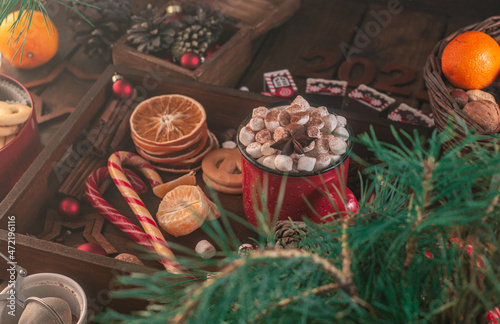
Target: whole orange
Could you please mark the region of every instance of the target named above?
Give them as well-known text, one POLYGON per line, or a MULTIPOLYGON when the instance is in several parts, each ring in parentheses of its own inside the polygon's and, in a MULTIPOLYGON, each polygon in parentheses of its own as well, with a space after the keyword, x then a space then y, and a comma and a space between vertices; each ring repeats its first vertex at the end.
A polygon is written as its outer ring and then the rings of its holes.
POLYGON ((487 87, 490 83, 494 81, 500 70, 500 46, 492 37, 485 33, 477 31, 469 31, 456 36, 445 48, 441 57, 442 70, 448 81, 456 87, 468 90, 473 89, 481 89, 487 87))
POLYGON ((58 31, 53 23, 39 11, 24 11, 21 15, 20 19, 14 29, 12 26, 18 17, 20 11, 15 11, 6 17, 0 26, 0 52, 16 67, 24 69, 29 69, 37 67, 44 64, 54 57, 58 48, 58 31), (25 30, 31 16, 31 20, 28 31, 25 30))

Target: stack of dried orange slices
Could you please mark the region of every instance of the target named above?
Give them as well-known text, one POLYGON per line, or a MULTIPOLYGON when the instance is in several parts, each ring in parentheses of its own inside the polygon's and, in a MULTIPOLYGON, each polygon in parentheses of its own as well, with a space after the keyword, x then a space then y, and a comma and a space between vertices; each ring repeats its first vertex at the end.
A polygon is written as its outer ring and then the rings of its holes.
POLYGON ((140 155, 152 163, 158 170, 176 173, 186 173, 200 168, 203 158, 212 150, 218 148, 219 144, 214 134, 209 131, 206 122, 206 112, 202 105, 192 98, 177 94, 169 94, 150 98, 140 103, 135 109, 130 118, 131 135, 137 151, 140 155))

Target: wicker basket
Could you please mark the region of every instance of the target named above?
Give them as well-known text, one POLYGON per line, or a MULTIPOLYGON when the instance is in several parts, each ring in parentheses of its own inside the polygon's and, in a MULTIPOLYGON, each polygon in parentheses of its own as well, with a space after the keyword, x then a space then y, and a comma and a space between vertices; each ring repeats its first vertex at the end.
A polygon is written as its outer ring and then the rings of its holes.
MULTIPOLYGON (((500 33, 500 16, 495 16, 481 22, 461 29, 438 42, 432 51, 427 60, 424 70, 424 79, 428 90, 431 108, 433 113, 436 127, 440 132, 452 125, 454 129, 453 137, 448 144, 450 146, 458 142, 464 138, 467 131, 456 117, 458 116, 464 122, 468 129, 475 128, 477 134, 487 134, 482 127, 478 125, 473 121, 460 109, 458 105, 449 93, 450 89, 446 86, 450 84, 445 79, 442 73, 441 62, 441 57, 444 49, 450 41, 458 35, 468 31, 480 31, 488 34, 498 41, 500 33)), ((488 137, 478 141, 484 145, 489 144, 493 141, 498 141, 498 138, 488 137)))

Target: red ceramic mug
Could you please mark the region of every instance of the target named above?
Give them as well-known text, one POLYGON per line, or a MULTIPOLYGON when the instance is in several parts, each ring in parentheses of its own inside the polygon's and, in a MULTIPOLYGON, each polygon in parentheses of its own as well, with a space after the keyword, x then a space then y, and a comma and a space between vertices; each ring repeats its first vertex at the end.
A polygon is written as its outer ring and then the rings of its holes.
MULTIPOLYGON (((32 112, 24 126, 12 141, 8 144, 0 149, 0 200, 1 202, 38 155, 42 148, 38 131, 36 119, 35 109, 32 97, 26 88, 16 80, 8 76, 0 74, 0 80, 5 80, 16 85, 29 97, 29 101, 32 108, 32 112)), ((0 100, 6 100, 10 98, 0 98, 0 100)))
MULTIPOLYGON (((243 204, 245 215, 251 224, 256 225, 258 217, 262 217, 264 221, 292 219, 298 221, 308 218, 318 223, 332 220, 339 217, 348 210, 356 213, 359 209, 356 197, 346 185, 349 162, 348 151, 352 149, 352 143, 349 139, 347 151, 336 164, 316 172, 286 173, 268 168, 259 163, 246 152, 245 147, 238 139, 237 144, 242 156, 243 196, 243 204)), ((248 116, 241 124, 237 134, 247 124, 252 116, 248 116)), ((351 128, 347 125, 348 132, 352 134, 351 128)))

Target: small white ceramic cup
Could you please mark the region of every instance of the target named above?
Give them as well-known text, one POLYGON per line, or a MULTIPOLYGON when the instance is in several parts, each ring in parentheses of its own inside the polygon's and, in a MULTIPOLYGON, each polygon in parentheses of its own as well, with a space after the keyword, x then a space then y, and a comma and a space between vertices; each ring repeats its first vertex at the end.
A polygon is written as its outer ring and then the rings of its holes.
MULTIPOLYGON (((52 273, 37 273, 39 274, 28 275, 23 281, 21 291, 25 298, 34 296, 39 298, 50 297, 58 297, 69 303, 72 315, 78 319, 77 324, 87 324, 87 303, 86 294, 79 284, 72 279, 63 275, 52 273)), ((5 324, 13 324, 17 323, 19 318, 22 314, 23 308, 16 303, 15 308, 15 316, 9 315, 8 300, 0 300, 0 323, 5 324)), ((7 293, 9 288, 7 287, 0 293, 7 293)))

